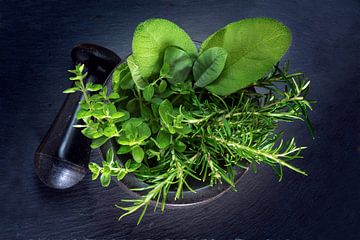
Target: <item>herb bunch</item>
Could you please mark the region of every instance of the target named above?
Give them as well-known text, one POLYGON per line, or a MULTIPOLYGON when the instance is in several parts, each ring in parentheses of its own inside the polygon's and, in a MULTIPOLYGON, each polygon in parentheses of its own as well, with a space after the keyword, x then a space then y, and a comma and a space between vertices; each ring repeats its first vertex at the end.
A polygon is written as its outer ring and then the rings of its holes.
MULTIPOLYGON (((63 93, 82 92, 85 98, 79 103, 81 108, 76 118, 83 120, 83 124, 74 126, 81 128, 84 135, 93 140, 91 147, 98 148, 108 141, 117 141, 117 147, 108 149, 105 160, 100 165, 93 162, 89 164, 93 180, 100 177, 101 186, 108 187, 112 176, 121 181, 129 172, 145 183, 147 187, 131 190, 141 192, 141 197, 134 199, 126 199, 116 206, 125 212, 118 219, 142 209, 138 223, 141 221, 150 203, 155 201, 155 211, 160 204, 163 211, 170 188, 175 190, 175 200, 183 196, 184 191, 197 191, 190 186, 192 181, 208 182, 211 186, 218 183, 226 183, 234 187, 234 167, 248 168, 251 163, 255 170, 257 164, 268 164, 282 180, 284 167, 305 175, 304 171, 293 166, 290 162, 301 157, 301 150, 305 148, 297 146, 294 138, 288 141, 284 141, 281 133, 277 132, 277 126, 281 122, 305 121, 311 132, 313 132, 307 113, 311 102, 306 99, 310 83, 302 73, 288 73, 288 63, 281 68, 267 59, 257 62, 258 68, 243 72, 235 70, 230 74, 232 67, 240 62, 245 68, 249 64, 245 58, 234 62, 234 58, 244 58, 241 54, 234 55, 228 41, 225 45, 206 48, 214 43, 212 39, 216 33, 203 43, 199 54, 189 42, 185 33, 179 31, 177 26, 166 20, 154 19, 140 24, 134 34, 133 47, 133 54, 113 71, 111 78, 111 89, 91 82, 84 84, 86 77, 83 64, 70 71, 75 76, 69 79, 76 83, 63 93), (168 37, 170 30, 176 32, 175 41, 166 40, 164 44, 159 44, 160 40, 145 38, 149 28, 155 31, 159 21, 166 28, 170 29, 163 38, 168 37), (229 80, 235 74, 239 74, 239 82, 229 84, 229 80), (156 40, 156 44, 144 46, 137 43, 147 43, 156 40), (113 157, 116 153, 121 161, 113 157), (159 59, 153 59, 157 52, 159 59), (241 80, 241 76, 245 76, 247 80, 241 80), (90 96, 89 92, 95 93, 90 96)), ((265 24, 268 28, 268 22, 260 19, 256 29, 265 24)), ((261 56, 270 52, 260 51, 261 56)), ((229 32, 234 31, 232 25, 229 32)), ((254 51, 260 50, 258 46, 254 51)))

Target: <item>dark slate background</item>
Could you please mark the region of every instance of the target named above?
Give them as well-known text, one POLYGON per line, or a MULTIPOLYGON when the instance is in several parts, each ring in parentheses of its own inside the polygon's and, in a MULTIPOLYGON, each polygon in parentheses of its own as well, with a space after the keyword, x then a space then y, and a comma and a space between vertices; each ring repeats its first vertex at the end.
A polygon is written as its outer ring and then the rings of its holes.
POLYGON ((122 1, 1 1, 0 2, 0 142, 0 239, 209 239, 360 239, 360 143, 359 139, 360 23, 360 1, 267 1, 263 0, 233 1, 199 1, 195 0, 177 1, 122 1), (140 226, 136 226, 137 214, 117 223, 118 211, 113 204, 125 196, 114 183, 107 189, 102 188, 88 176, 77 187, 64 191, 54 191, 42 185, 34 174, 33 153, 55 116, 65 97, 61 92, 69 86, 67 70, 72 67, 69 53, 73 45, 82 42, 92 42, 111 48, 121 56, 126 56, 130 52, 133 30, 139 22, 151 17, 162 17, 174 21, 186 30, 193 39, 202 41, 210 34, 226 24, 243 18, 260 16, 273 17, 285 23, 293 32, 293 44, 286 57, 292 61, 292 70, 303 70, 312 81, 311 97, 318 101, 311 116, 317 132, 316 140, 312 140, 302 124, 286 125, 288 136, 295 135, 299 143, 310 147, 304 153, 304 159, 295 164, 311 175, 304 177, 287 170, 283 181, 279 183, 269 167, 260 167, 258 173, 248 172, 237 186, 238 192, 229 192, 219 199, 205 206, 187 209, 168 210, 165 214, 149 212, 140 226))

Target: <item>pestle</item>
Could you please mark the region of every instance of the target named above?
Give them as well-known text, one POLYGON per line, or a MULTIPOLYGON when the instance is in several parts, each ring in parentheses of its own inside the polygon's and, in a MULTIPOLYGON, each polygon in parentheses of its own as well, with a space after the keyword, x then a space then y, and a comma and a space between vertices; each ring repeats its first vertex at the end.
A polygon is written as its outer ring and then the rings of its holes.
MULTIPOLYGON (((76 120, 76 115, 79 110, 78 102, 82 100, 83 96, 79 91, 75 93, 68 94, 63 104, 51 126, 35 152, 35 158, 34 156, 36 174, 43 183, 52 188, 61 189, 65 189, 73 186, 82 180, 86 173, 91 150, 90 146, 91 140, 82 135, 81 130, 72 126, 75 124, 81 124, 80 120, 76 120)), ((113 69, 120 61, 120 57, 110 50, 94 44, 79 44, 72 49, 71 56, 74 64, 83 63, 88 74, 86 81, 91 81, 95 83, 103 84, 113 69)))

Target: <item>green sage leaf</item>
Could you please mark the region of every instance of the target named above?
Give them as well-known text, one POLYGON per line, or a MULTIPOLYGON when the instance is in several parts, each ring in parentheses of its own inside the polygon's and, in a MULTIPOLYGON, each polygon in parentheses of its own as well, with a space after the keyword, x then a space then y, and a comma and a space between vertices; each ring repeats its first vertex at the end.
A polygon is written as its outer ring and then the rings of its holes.
POLYGON ((141 75, 146 79, 159 73, 162 63, 165 49, 169 46, 175 46, 179 47, 189 54, 191 57, 197 55, 197 49, 190 37, 186 33, 185 31, 172 22, 164 19, 150 19, 141 23, 136 27, 133 38, 132 47, 134 60, 139 64, 141 75))
POLYGON ((217 80, 206 86, 209 91, 219 95, 227 95, 236 92, 261 78, 278 62, 285 53, 289 47, 291 42, 291 34, 288 28, 274 19, 266 18, 253 18, 242 20, 229 24, 207 38, 203 43, 201 47, 201 52, 213 47, 222 47, 227 51, 228 55, 224 69, 217 80))
POLYGON ((147 80, 145 80, 142 76, 138 65, 135 61, 132 54, 127 59, 128 66, 129 66, 132 78, 132 79, 136 85, 138 89, 144 89, 148 84, 147 80))
POLYGON ((193 69, 194 78, 196 86, 200 87, 204 87, 209 84, 216 80, 219 76, 224 68, 227 56, 227 53, 225 49, 220 47, 213 47, 204 51, 197 59, 194 64, 193 69))
POLYGON ((177 47, 171 46, 170 46, 165 49, 163 64, 163 66, 160 71, 160 76, 168 79, 169 82, 173 84, 178 83, 184 82, 187 79, 192 67, 193 63, 193 62, 190 56, 183 50, 177 47))

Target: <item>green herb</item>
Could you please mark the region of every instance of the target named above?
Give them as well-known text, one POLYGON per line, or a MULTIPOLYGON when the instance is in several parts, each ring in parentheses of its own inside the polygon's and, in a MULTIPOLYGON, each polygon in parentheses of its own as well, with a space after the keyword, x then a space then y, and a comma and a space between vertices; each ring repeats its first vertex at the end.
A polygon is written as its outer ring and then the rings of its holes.
POLYGON ((207 87, 208 90, 219 95, 227 95, 235 92, 245 87, 261 78, 265 74, 270 71, 271 67, 278 62, 290 46, 291 40, 291 35, 289 30, 281 23, 273 19, 265 18, 253 18, 238 21, 230 24, 213 34, 204 41, 201 47, 201 52, 212 47, 223 47, 229 54, 225 67, 218 80, 207 87))
POLYGON ((83 72, 84 66, 78 65, 71 71, 75 76, 70 78, 75 85, 63 92, 68 93, 79 91, 83 93, 85 99, 79 103, 81 108, 77 117, 83 120, 84 124, 75 126, 82 128, 82 133, 93 140, 91 147, 98 148, 109 140, 113 140, 119 144, 108 150, 105 161, 100 165, 96 163, 89 164, 93 180, 99 178, 103 187, 109 186, 111 178, 121 181, 129 172, 148 185, 143 188, 131 190, 141 193, 140 198, 124 200, 116 206, 124 211, 121 218, 142 209, 138 224, 152 201, 164 211, 169 188, 175 189, 175 199, 182 198, 184 190, 195 192, 188 180, 208 181, 211 186, 218 183, 226 183, 234 187, 234 167, 246 168, 251 164, 255 171, 258 164, 265 164, 271 167, 279 177, 279 181, 284 177, 284 167, 306 176, 304 171, 292 165, 292 161, 301 157, 300 153, 305 147, 297 146, 294 138, 288 141, 283 140, 283 133, 277 132, 277 126, 281 122, 305 121, 309 129, 313 131, 306 111, 311 108, 311 101, 306 99, 310 83, 302 73, 288 73, 288 62, 281 69, 277 62, 289 46, 289 33, 285 27, 274 20, 260 18, 244 20, 231 24, 209 37, 203 44, 199 55, 185 32, 169 21, 160 19, 152 19, 140 24, 134 34, 133 55, 115 69, 112 75, 112 85, 110 89, 89 82, 85 84, 87 75, 83 72), (116 161, 115 154, 119 157, 120 161, 116 161))

